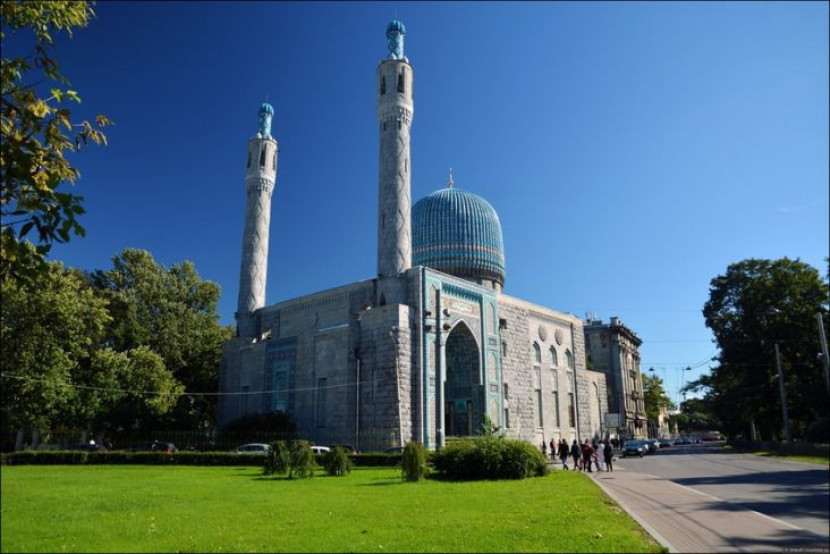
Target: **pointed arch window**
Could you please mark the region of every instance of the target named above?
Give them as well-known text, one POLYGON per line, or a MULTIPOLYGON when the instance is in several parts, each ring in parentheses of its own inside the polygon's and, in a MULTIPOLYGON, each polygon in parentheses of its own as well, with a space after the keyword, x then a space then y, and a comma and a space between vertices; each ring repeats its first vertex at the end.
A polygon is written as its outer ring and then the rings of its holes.
POLYGON ((573 356, 570 350, 566 349, 565 353, 567 366, 570 370, 574 368, 574 363, 573 356))
POLYGON ((259 163, 260 167, 265 167, 265 163, 266 149, 267 148, 263 147, 260 157, 260 161, 259 163))
POLYGON ((252 153, 248 152, 247 159, 247 168, 250 168, 251 164, 251 154, 252 153))
POLYGON ((541 351, 540 347, 538 343, 534 342, 533 344, 534 356, 534 360, 536 364, 540 364, 541 362, 541 351))
POLYGON ((382 76, 381 80, 380 89, 380 95, 385 95, 386 91, 386 81, 385 76, 382 76))
POLYGON ((405 91, 405 80, 406 70, 407 69, 403 68, 398 76, 397 88, 397 92, 400 93, 404 93, 405 91))
POLYGON ((277 166, 277 154, 275 151, 273 158, 273 162, 272 166, 273 170, 276 170, 277 166))
POLYGON ((556 350, 555 347, 551 346, 550 351, 550 363, 555 367, 559 366, 558 365, 558 355, 556 350))

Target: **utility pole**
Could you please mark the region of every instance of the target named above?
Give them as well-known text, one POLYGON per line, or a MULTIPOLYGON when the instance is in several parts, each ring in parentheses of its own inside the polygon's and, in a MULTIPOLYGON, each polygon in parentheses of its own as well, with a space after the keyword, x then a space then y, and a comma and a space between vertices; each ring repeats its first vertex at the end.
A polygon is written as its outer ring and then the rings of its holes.
POLYGON ((781 369, 779 346, 777 342, 774 345, 776 367, 777 367, 781 398, 783 418, 785 429, 786 440, 788 444, 792 444, 792 439, 787 406, 787 401, 783 370, 781 369))
POLYGON ((823 320, 821 312, 817 312, 816 316, 819 330, 819 334, 822 351, 821 355, 822 359, 825 380, 827 388, 828 394, 830 394, 830 356, 828 356, 828 347, 824 328, 823 324, 823 320))

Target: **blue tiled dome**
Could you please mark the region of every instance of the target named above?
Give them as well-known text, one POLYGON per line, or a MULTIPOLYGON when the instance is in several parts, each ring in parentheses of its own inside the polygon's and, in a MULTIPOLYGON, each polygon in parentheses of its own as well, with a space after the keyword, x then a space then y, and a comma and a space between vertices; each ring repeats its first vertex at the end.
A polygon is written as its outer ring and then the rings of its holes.
POLYGON ((445 188, 426 196, 414 205, 412 214, 413 266, 426 266, 456 276, 476 281, 483 280, 495 281, 503 286, 505 278, 505 266, 502 230, 497 213, 489 203, 478 195, 456 188, 445 188))

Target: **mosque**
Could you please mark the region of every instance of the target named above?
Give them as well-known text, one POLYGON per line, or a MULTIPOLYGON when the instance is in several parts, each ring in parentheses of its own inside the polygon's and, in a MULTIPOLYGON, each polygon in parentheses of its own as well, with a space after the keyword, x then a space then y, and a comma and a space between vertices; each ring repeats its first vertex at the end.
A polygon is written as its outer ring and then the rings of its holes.
POLYGON ((605 373, 587 369, 583 322, 577 317, 504 294, 506 270, 501 224, 494 207, 480 196, 455 187, 454 183, 410 204, 410 129, 414 115, 413 69, 404 53, 405 26, 397 20, 387 26, 388 56, 377 67, 377 113, 380 141, 377 234, 377 275, 373 278, 270 305, 265 300, 271 194, 276 182, 278 143, 271 135, 272 106, 260 106, 258 133, 248 141, 245 185, 247 196, 237 314, 237 337, 224 344, 220 375, 219 425, 224 425, 248 413, 287 411, 303 437, 319 444, 352 444, 361 450, 376 450, 417 441, 431 449, 440 448, 450 438, 478 434, 487 418, 505 434, 540 445, 553 439, 580 440, 602 434, 607 405, 605 373))

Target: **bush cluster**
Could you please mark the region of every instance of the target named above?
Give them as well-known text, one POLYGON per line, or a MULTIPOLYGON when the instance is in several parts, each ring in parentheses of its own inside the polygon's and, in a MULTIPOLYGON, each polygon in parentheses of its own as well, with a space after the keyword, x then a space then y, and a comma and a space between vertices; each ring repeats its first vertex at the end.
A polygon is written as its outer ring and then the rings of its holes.
POLYGON ((314 476, 315 457, 311 449, 309 442, 304 440, 296 440, 291 443, 289 449, 289 460, 288 477, 292 479, 295 478, 309 478, 314 476))
POLYGON ((338 476, 343 476, 349 474, 352 468, 352 462, 344 451, 339 447, 333 447, 330 451, 322 455, 322 464, 329 475, 338 476))
POLYGON ((426 449, 422 444, 412 441, 407 444, 404 449, 401 456, 401 466, 402 478, 408 481, 418 481, 428 475, 428 453, 426 449))
POLYGON ((270 444, 270 450, 266 456, 263 473, 266 475, 279 474, 283 474, 288 470, 290 461, 289 453, 289 449, 285 441, 275 441, 270 444))
POLYGON ((546 475, 549 471, 546 458, 537 448, 526 441, 500 437, 487 436, 478 438, 462 440, 450 444, 432 455, 432 462, 436 470, 448 478, 473 480, 482 479, 518 479, 546 475))

